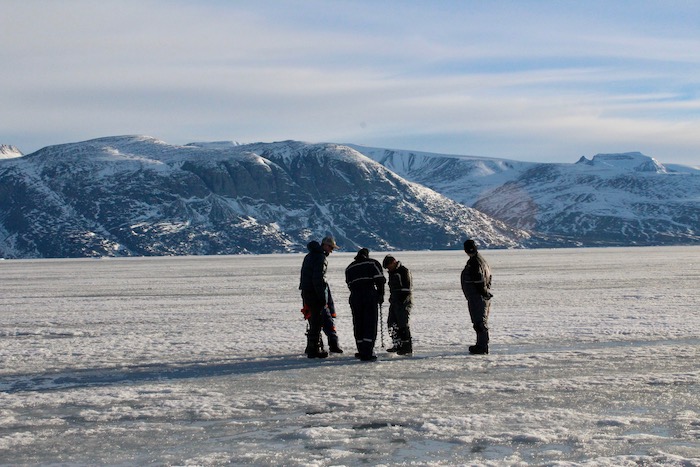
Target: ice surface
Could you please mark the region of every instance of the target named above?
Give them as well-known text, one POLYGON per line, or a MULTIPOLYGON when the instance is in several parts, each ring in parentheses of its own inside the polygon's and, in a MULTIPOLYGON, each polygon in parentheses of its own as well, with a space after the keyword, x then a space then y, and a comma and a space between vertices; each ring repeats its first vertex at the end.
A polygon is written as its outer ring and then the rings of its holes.
POLYGON ((352 325, 342 273, 353 257, 352 251, 330 256, 329 275, 339 313, 337 325, 345 355, 312 361, 303 356, 305 328, 297 285, 302 255, 0 261, 0 464, 34 464, 91 465, 399 465, 700 465, 700 248, 696 247, 484 251, 494 271, 491 355, 468 356, 474 337, 458 278, 467 256, 461 251, 394 253, 414 273, 415 305, 412 321, 415 357, 393 357, 378 347, 379 361, 370 364, 353 359, 352 325))

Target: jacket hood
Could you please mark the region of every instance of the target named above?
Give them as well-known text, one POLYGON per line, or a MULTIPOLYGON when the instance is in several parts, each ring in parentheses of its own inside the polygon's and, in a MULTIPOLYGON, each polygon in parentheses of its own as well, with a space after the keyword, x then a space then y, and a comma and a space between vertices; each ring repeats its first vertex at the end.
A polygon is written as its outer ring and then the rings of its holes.
POLYGON ((309 252, 323 252, 323 250, 320 243, 319 242, 314 240, 315 241, 312 241, 307 244, 307 248, 309 252))

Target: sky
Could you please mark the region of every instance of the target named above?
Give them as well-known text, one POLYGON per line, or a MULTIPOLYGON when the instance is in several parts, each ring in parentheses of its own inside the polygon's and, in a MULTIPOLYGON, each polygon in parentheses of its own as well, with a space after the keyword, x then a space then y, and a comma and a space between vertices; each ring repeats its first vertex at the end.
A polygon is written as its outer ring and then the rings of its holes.
POLYGON ((664 163, 700 164, 700 2, 689 0, 566 0, 462 1, 358 0, 197 0, 100 0, 0 0, 0 144, 13 144, 26 154, 46 146, 126 134, 150 135, 172 144, 228 140, 246 143, 290 140, 355 144, 376 147, 543 162, 574 162, 583 155, 639 151, 664 163))

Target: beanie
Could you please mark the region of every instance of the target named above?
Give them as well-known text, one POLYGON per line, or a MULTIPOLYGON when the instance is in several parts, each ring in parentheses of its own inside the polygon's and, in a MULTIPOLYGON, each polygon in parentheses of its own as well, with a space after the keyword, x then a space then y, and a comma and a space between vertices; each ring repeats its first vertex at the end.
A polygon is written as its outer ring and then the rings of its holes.
POLYGON ((469 239, 464 242, 464 251, 468 254, 476 254, 478 250, 474 240, 469 239))

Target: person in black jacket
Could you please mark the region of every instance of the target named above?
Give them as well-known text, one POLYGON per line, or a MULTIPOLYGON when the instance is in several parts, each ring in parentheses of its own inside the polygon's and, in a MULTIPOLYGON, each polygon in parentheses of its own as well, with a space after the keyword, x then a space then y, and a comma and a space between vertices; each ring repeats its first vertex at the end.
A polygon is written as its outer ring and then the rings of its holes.
POLYGON ((488 320, 490 309, 490 300, 493 296, 490 291, 492 277, 490 268, 487 262, 478 252, 477 245, 470 239, 464 242, 464 250, 470 258, 461 274, 461 284, 464 295, 468 302, 469 313, 476 335, 476 345, 468 347, 471 354, 489 354, 489 335, 488 320))
POLYGON ((315 240, 306 245, 309 252, 303 260, 300 277, 300 288, 304 307, 308 309, 308 316, 309 328, 307 334, 307 342, 306 353, 309 358, 325 358, 329 355, 322 347, 321 337, 322 311, 328 307, 328 284, 326 278, 327 264, 327 258, 337 246, 333 238, 327 235, 320 244, 315 240))
POLYGON ((350 291, 349 303, 352 311, 354 335, 358 351, 356 357, 364 361, 373 361, 377 359, 374 350, 377 332, 378 308, 384 301, 384 291, 386 280, 379 262, 369 257, 369 252, 368 248, 362 248, 358 252, 354 260, 345 270, 346 282, 350 291))
POLYGON ((412 277, 410 271, 391 255, 387 255, 383 261, 383 266, 389 271, 390 307, 387 322, 388 329, 393 342, 393 347, 386 350, 389 352, 395 352, 399 355, 411 355, 413 351, 412 346, 412 340, 409 322, 412 305, 412 277))

